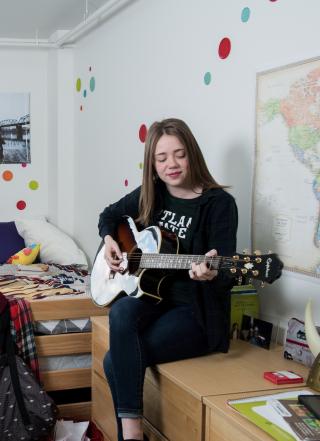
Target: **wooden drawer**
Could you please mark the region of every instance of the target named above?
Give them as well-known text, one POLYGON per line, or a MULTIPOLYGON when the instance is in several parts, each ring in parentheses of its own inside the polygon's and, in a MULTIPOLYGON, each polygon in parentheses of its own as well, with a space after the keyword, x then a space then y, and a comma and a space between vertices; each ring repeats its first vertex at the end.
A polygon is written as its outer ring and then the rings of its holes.
POLYGON ((146 376, 144 390, 144 415, 146 419, 164 435, 167 439, 177 441, 201 441, 202 417, 202 402, 153 369, 148 369, 146 376))

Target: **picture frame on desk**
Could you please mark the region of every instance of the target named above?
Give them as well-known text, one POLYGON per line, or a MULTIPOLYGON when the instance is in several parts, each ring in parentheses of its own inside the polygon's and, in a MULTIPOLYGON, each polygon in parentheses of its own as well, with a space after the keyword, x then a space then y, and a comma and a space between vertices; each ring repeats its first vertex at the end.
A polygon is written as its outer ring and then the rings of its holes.
POLYGON ((265 349, 269 349, 271 341, 273 327, 272 323, 243 314, 240 335, 240 339, 244 340, 248 342, 253 345, 261 347, 265 349))

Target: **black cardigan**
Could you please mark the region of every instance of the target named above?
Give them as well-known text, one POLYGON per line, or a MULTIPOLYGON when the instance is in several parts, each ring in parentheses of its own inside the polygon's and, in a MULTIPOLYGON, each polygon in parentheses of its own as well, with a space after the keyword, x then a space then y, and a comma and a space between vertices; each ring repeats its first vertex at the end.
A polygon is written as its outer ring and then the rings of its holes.
MULTIPOLYGON (((218 255, 231 256, 236 252, 236 236, 238 221, 237 207, 234 198, 221 188, 207 190, 202 194, 193 223, 193 236, 191 244, 192 254, 201 255, 212 249, 217 249, 218 255)), ((227 352, 229 347, 230 315, 230 290, 234 282, 221 271, 217 277, 210 281, 196 281, 190 280, 197 292, 195 307, 195 312, 208 338, 208 346, 210 351, 227 352)), ((100 215, 98 226, 100 235, 103 239, 106 235, 114 236, 117 224, 125 214, 134 219, 138 217, 139 199, 141 186, 125 196, 117 202, 106 207, 100 215)), ((156 225, 163 207, 163 185, 160 181, 157 185, 155 211, 150 225, 156 225)))

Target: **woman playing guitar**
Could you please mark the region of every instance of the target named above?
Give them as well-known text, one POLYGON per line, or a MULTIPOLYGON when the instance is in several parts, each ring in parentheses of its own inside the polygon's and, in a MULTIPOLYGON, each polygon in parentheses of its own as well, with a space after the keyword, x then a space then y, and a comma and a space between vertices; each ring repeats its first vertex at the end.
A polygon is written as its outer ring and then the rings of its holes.
MULTIPOLYGON (((110 350, 104 358, 104 369, 112 393, 118 425, 118 440, 142 440, 143 386, 146 367, 161 363, 204 355, 215 351, 228 352, 229 336, 230 289, 233 284, 232 280, 203 262, 193 262, 190 270, 183 269, 172 272, 162 281, 161 290, 167 294, 159 304, 130 296, 117 298, 112 304, 109 316, 110 330, 110 350)), ((105 244, 105 259, 111 271, 117 273, 124 271, 122 266, 123 258, 121 243, 117 242, 117 227, 125 215, 134 219, 139 230, 155 224, 168 233, 174 233, 178 239, 180 254, 231 256, 236 251, 237 208, 233 197, 215 181, 209 172, 198 144, 189 128, 182 120, 171 118, 152 124, 148 132, 145 147, 143 179, 141 186, 115 203, 110 205, 101 213, 99 221, 99 233, 105 244)))

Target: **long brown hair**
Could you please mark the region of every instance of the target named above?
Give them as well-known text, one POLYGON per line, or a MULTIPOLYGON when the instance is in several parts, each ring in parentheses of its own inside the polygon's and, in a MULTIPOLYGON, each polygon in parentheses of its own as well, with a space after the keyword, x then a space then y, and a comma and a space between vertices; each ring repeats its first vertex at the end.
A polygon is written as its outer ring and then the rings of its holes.
POLYGON ((185 148, 187 157, 190 165, 189 170, 189 181, 192 188, 201 187, 204 191, 210 188, 223 188, 223 186, 219 185, 212 176, 208 169, 199 146, 195 138, 190 129, 184 121, 174 118, 170 118, 159 122, 154 122, 149 128, 145 144, 143 177, 139 205, 139 218, 136 220, 144 225, 148 225, 151 219, 152 213, 154 209, 155 197, 155 184, 157 179, 157 175, 154 166, 154 158, 156 145, 163 134, 175 136, 185 148))

